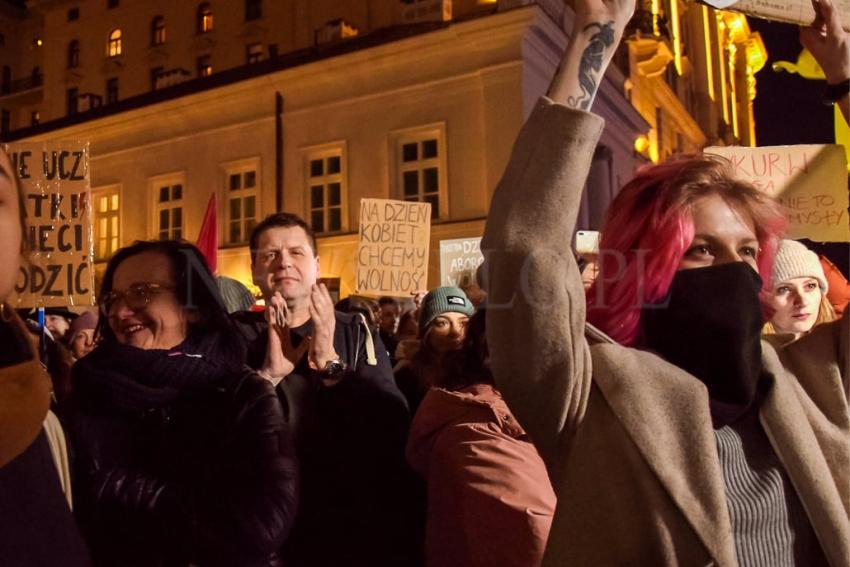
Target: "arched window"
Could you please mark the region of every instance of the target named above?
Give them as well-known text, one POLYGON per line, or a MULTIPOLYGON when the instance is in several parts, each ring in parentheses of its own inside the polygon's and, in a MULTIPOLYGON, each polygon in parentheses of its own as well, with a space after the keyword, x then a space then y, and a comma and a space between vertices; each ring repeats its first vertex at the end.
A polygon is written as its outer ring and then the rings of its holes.
POLYGON ((108 37, 107 52, 108 57, 115 57, 121 55, 122 51, 122 32, 120 28, 116 28, 110 32, 108 37))
POLYGON ((79 67, 80 45, 78 40, 73 40, 68 43, 67 60, 67 66, 69 69, 79 67))
POLYGON ((155 46, 164 44, 166 41, 166 33, 165 18, 162 16, 155 16, 152 21, 151 26, 151 45, 155 46))
POLYGON ((214 28, 213 12, 209 3, 205 2, 199 5, 197 15, 197 23, 198 33, 206 33, 212 31, 214 28))

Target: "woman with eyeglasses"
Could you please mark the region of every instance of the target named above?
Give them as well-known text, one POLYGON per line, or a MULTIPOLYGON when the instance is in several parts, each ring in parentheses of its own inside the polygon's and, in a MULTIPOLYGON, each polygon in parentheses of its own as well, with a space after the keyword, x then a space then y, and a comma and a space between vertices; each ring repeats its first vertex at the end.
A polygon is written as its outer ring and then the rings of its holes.
POLYGON ((100 296, 99 346, 74 366, 69 428, 76 456, 74 469, 76 512, 96 565, 279 565, 278 553, 291 525, 295 509, 295 464, 279 402, 270 384, 243 365, 243 355, 212 276, 199 251, 190 244, 175 241, 139 242, 118 251, 107 265, 100 296))

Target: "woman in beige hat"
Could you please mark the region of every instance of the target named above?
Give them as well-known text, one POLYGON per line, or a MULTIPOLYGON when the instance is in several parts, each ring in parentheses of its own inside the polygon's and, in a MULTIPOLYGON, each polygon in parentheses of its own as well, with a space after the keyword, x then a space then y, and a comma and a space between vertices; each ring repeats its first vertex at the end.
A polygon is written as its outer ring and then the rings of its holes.
POLYGON ((817 255, 798 242, 791 240, 783 240, 778 249, 772 273, 772 284, 764 298, 769 310, 770 319, 765 326, 765 334, 788 333, 798 337, 810 331, 815 325, 835 320, 835 313, 827 298, 828 284, 817 255))

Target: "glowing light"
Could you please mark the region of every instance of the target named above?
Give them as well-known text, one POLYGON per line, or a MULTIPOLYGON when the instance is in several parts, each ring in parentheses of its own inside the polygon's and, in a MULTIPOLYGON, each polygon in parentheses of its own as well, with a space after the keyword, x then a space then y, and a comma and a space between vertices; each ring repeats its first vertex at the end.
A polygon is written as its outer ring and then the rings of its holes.
POLYGON ((634 145, 634 150, 639 154, 644 155, 650 147, 650 142, 649 138, 645 135, 641 135, 635 140, 634 145))
POLYGON ((707 6, 702 5, 702 11, 705 57, 708 95, 713 102, 715 99, 715 94, 713 62, 713 56, 711 44, 710 20, 710 15, 707 6))
POLYGON ((682 46, 680 22, 678 8, 678 0, 670 0, 670 12, 671 36, 674 58, 674 62, 677 73, 681 76, 683 72, 682 65, 682 46))

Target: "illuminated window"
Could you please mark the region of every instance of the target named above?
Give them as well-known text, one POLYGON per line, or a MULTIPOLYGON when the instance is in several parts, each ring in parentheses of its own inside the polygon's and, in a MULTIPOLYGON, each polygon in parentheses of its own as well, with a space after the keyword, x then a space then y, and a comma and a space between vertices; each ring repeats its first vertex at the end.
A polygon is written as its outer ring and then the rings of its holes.
POLYGON ((68 44, 67 59, 67 68, 75 68, 79 66, 80 48, 79 41, 73 40, 68 44))
POLYGON ((427 202, 432 204, 432 220, 445 219, 448 215, 448 207, 445 183, 446 165, 446 154, 444 140, 444 129, 442 125, 416 129, 394 134, 395 147, 396 193, 401 200, 427 202))
POLYGON ((213 68, 211 62, 211 55, 205 55, 197 58, 197 73, 198 77, 207 77, 211 75, 213 71, 213 68))
POLYGON ((108 260, 119 247, 119 187, 111 187, 97 190, 93 190, 94 216, 94 253, 96 261, 108 260))
POLYGON ((245 0, 245 20, 249 21, 258 19, 262 17, 262 0, 245 0))
POLYGON ((122 32, 120 28, 117 28, 110 32, 108 38, 107 53, 108 57, 115 57, 121 55, 122 51, 122 32))
POLYGON ((256 63, 262 60, 263 56, 263 45, 260 43, 254 43, 246 46, 246 60, 248 64, 256 63))
POLYGON ((185 233, 183 213, 184 203, 184 174, 173 174, 150 179, 149 184, 153 201, 153 212, 151 237, 158 240, 181 239, 185 233))
POLYGON ((214 28, 214 22, 212 9, 209 3, 203 3, 199 5, 197 15, 197 25, 198 33, 206 33, 212 31, 214 28))
POLYGON ((151 26, 151 45, 156 46, 164 44, 166 41, 166 33, 165 18, 162 16, 157 16, 153 18, 151 26))
POLYGON ((257 223, 259 212, 258 202, 260 193, 259 180, 259 160, 252 160, 228 166, 225 170, 225 190, 226 216, 225 240, 228 245, 246 244, 253 228, 257 223))
POLYGON ((347 187, 345 165, 345 147, 341 143, 330 147, 324 147, 311 150, 305 156, 308 217, 311 226, 316 233, 330 233, 339 232, 345 229, 347 187))

